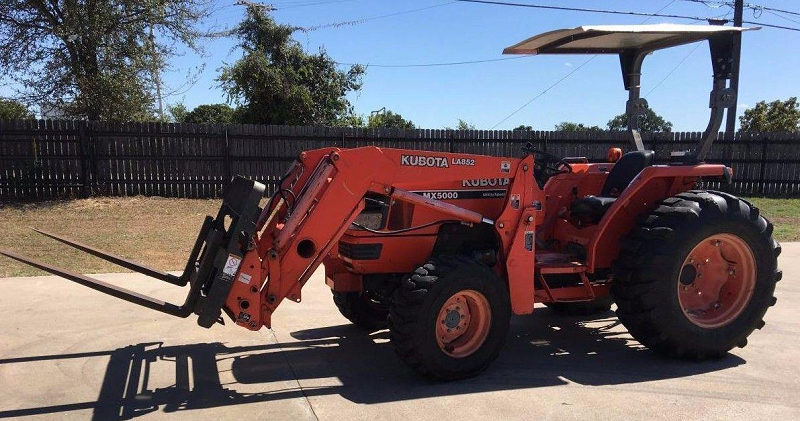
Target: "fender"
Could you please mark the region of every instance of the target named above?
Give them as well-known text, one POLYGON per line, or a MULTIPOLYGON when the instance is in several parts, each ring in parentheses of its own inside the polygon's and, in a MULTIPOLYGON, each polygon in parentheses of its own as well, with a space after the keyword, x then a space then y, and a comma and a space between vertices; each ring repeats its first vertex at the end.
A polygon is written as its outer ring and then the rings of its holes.
POLYGON ((677 166, 655 165, 646 168, 636 176, 602 218, 593 237, 589 241, 587 248, 587 264, 589 272, 594 273, 596 269, 610 268, 618 253, 620 241, 635 226, 636 217, 656 208, 661 200, 694 188, 699 177, 722 177, 729 178, 732 173, 732 169, 723 165, 715 164, 701 164, 690 166, 677 166))

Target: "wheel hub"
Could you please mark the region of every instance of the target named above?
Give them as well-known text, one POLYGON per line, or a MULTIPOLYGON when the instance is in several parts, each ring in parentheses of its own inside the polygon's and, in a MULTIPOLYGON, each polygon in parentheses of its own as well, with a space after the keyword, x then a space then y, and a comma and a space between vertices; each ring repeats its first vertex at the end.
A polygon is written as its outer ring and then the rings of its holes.
POLYGON ((455 329, 459 324, 462 316, 460 312, 455 310, 448 311, 444 321, 445 325, 450 329, 455 329))
POLYGON ((708 328, 718 327, 731 322, 743 311, 752 296, 756 278, 756 267, 753 252, 744 240, 734 234, 716 234, 706 238, 698 243, 685 259, 678 281, 678 293, 679 303, 684 313, 691 322, 701 327, 708 328))
POLYGON ((482 293, 472 290, 464 290, 458 292, 450 297, 441 308, 437 317, 436 334, 437 343, 446 354, 458 358, 470 355, 480 348, 488 335, 491 322, 491 312, 488 301, 482 293))

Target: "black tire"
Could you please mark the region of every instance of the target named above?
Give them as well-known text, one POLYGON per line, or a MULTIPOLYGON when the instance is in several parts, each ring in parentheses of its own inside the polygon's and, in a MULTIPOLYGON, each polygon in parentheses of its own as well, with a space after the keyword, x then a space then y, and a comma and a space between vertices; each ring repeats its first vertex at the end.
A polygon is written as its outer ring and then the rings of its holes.
POLYGON ((618 308, 617 315, 635 339, 652 350, 663 355, 699 360, 722 357, 735 346, 744 347, 752 330, 764 327, 763 317, 768 308, 775 304, 774 289, 782 274, 777 268, 777 258, 782 248, 772 237, 773 225, 759 214, 759 209, 738 197, 719 192, 694 190, 664 200, 653 212, 639 220, 639 224, 622 243, 616 266, 616 278, 612 287, 612 294, 618 308), (716 234, 732 234, 745 242, 752 252, 755 262, 755 282, 753 293, 739 314, 722 326, 704 327, 694 324, 684 313, 678 299, 678 283, 684 261, 697 243, 716 234))
POLYGON ((388 310, 373 302, 358 292, 340 292, 332 291, 333 295, 333 300, 342 315, 354 324, 359 327, 370 330, 385 328, 388 314, 388 310))
POLYGON ((558 313, 573 316, 586 316, 593 315, 610 311, 613 300, 610 296, 603 296, 587 302, 578 302, 570 303, 558 302, 544 303, 547 307, 558 313))
POLYGON ((506 340, 511 312, 508 289, 504 282, 496 276, 488 266, 467 257, 439 256, 420 267, 412 274, 406 276, 394 293, 389 315, 390 338, 396 352, 403 361, 425 376, 440 380, 453 380, 475 376, 488 367, 497 357, 506 340), (480 347, 470 354, 462 357, 454 357, 444 352, 437 343, 436 330, 439 312, 448 299, 461 291, 472 290, 480 293, 486 298, 491 315, 488 334, 480 347))

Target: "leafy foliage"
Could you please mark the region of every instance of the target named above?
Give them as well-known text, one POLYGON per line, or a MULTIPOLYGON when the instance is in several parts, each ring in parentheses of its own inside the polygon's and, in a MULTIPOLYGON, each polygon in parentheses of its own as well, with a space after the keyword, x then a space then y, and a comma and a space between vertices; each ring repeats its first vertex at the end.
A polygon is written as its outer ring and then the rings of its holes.
POLYGON ((591 132, 595 133, 604 131, 598 126, 586 126, 582 123, 566 122, 562 122, 554 126, 556 131, 573 132, 591 132))
POLYGON ((336 127, 348 127, 361 128, 366 126, 365 117, 362 115, 350 113, 341 117, 334 121, 332 125, 336 127))
POLYGON ((513 131, 532 131, 533 129, 533 127, 529 125, 521 125, 514 128, 513 131))
MULTIPOLYGON (((646 109, 645 115, 639 117, 639 129, 644 132, 671 132, 672 130, 673 124, 660 116, 654 111, 648 107, 646 109)), ((614 131, 622 131, 628 129, 628 118, 626 114, 621 114, 610 120, 607 124, 609 130, 614 131)))
POLYGON ((459 130, 474 130, 476 129, 475 125, 464 120, 460 119, 458 119, 458 123, 456 129, 459 130))
POLYGON ((346 98, 347 93, 361 89, 361 79, 365 69, 359 65, 352 66, 346 73, 338 70, 334 61, 321 49, 318 54, 307 54, 299 43, 291 38, 294 28, 290 26, 277 24, 263 7, 249 6, 246 17, 236 30, 244 56, 233 64, 224 66, 218 79, 229 100, 240 107, 243 122, 248 123, 313 125, 333 124, 352 113, 352 106, 346 98))
POLYGON ((28 110, 25 105, 17 101, 0 99, 0 119, 31 119, 35 118, 34 114, 28 110))
POLYGON ((189 112, 188 108, 181 102, 175 104, 167 106, 167 112, 168 120, 174 122, 185 122, 187 116, 189 112))
POLYGON ((370 116, 367 122, 367 128, 379 128, 383 127, 388 128, 413 129, 416 127, 413 122, 405 119, 399 114, 398 114, 388 110, 382 113, 377 113, 370 116))
POLYGON ((739 117, 742 131, 749 132, 768 132, 791 131, 800 131, 800 106, 796 97, 791 97, 785 101, 777 100, 767 103, 763 101, 758 102, 754 107, 746 110, 743 115, 739 117))
POLYGON ((226 104, 204 104, 196 107, 185 115, 183 121, 189 123, 219 123, 228 124, 236 122, 236 110, 226 104))
POLYGON ((176 53, 176 48, 181 44, 198 51, 197 39, 202 35, 195 25, 208 14, 206 0, 48 0, 5 0, 0 3, 0 65, 6 77, 18 85, 17 98, 26 103, 44 104, 61 110, 69 116, 94 120, 128 120, 152 118, 154 75, 166 68, 166 58, 176 53))

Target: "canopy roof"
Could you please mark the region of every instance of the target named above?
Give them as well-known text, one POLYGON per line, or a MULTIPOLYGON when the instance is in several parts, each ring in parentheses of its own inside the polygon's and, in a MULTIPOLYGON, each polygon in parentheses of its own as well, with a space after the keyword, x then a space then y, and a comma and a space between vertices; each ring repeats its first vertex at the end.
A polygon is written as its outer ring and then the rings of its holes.
POLYGON ((670 24, 652 24, 650 25, 607 25, 585 26, 569 29, 559 29, 534 36, 504 49, 503 54, 619 54, 624 51, 637 50, 653 51, 659 49, 705 40, 717 35, 728 33, 760 29, 760 27, 743 28, 730 26, 670 24))

